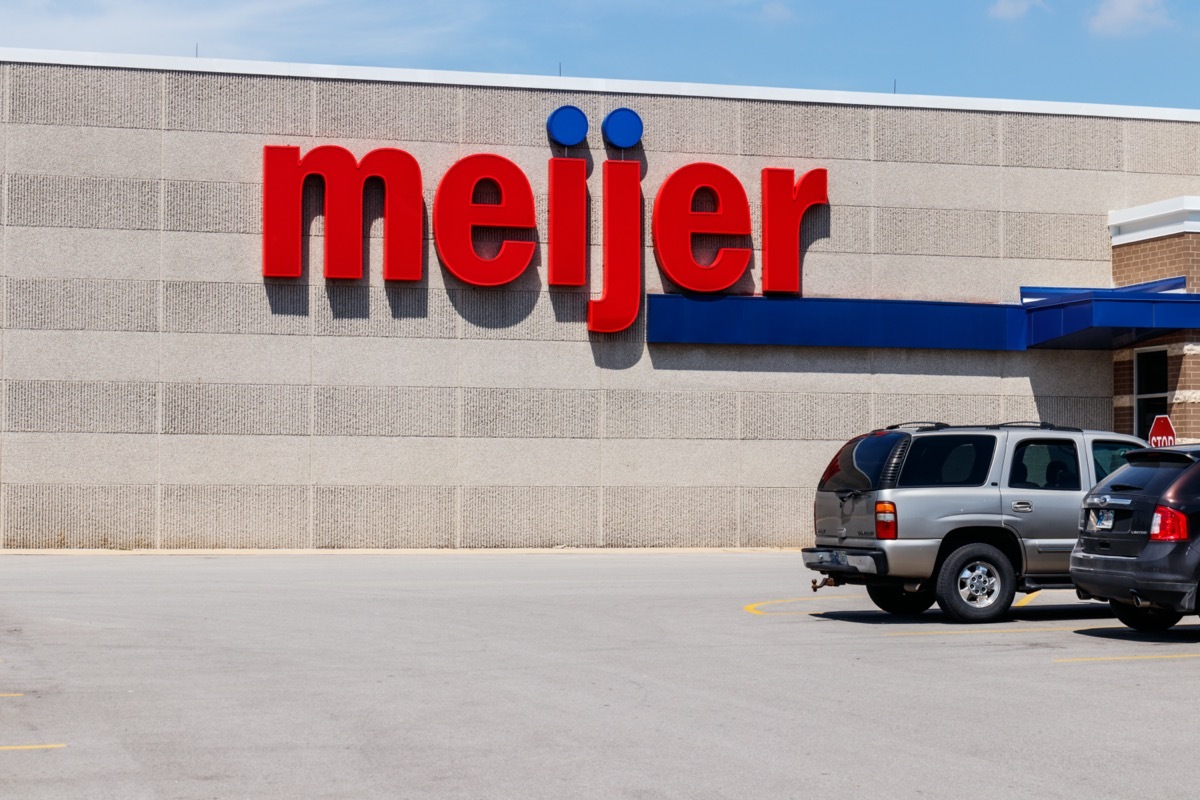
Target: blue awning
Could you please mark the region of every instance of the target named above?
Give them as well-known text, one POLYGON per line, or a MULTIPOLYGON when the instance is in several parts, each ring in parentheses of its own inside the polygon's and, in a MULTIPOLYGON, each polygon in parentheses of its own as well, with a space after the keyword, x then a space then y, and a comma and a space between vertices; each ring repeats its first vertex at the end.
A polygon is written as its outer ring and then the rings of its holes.
POLYGON ((1052 349, 1113 350, 1181 329, 1200 328, 1200 295, 1179 293, 1187 283, 1182 277, 1114 289, 1022 287, 1022 304, 999 304, 890 300, 739 296, 650 295, 647 299, 647 340, 652 343, 727 344, 1019 351, 1033 348, 1052 349))

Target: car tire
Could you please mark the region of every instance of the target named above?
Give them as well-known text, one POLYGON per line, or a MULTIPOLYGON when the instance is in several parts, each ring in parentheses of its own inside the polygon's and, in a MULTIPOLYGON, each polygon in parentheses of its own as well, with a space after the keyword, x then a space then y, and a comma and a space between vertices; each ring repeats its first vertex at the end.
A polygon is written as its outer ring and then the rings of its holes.
POLYGON ((957 622, 989 622, 1004 616, 1008 611, 1015 597, 1016 581, 1014 568, 1007 556, 996 547, 981 542, 962 546, 950 553, 943 563, 936 580, 936 596, 938 605, 949 618, 957 622))
POLYGON ((1182 613, 1149 607, 1138 608, 1130 604, 1110 600, 1110 606, 1118 620, 1127 626, 1137 631, 1154 633, 1167 631, 1182 619, 1182 613))
POLYGON ((867 585, 867 592, 874 604, 879 608, 884 611, 897 616, 917 616, 930 608, 936 599, 932 591, 909 592, 899 586, 885 585, 867 585))

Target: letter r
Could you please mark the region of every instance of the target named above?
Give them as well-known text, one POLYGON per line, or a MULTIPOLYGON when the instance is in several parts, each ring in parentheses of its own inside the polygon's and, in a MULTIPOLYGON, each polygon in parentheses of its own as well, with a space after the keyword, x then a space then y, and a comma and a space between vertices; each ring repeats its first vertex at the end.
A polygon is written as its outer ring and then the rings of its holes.
POLYGON ((762 239, 763 261, 762 289, 764 293, 782 293, 799 294, 801 289, 801 272, 800 237, 802 221, 806 211, 813 206, 828 204, 827 171, 823 169, 812 169, 796 180, 793 169, 765 168, 762 172, 762 239))

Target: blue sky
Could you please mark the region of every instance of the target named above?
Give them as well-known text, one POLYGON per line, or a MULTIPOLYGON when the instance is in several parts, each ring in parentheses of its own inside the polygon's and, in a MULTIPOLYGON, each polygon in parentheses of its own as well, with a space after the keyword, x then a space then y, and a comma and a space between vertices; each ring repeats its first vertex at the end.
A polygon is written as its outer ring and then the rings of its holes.
POLYGON ((561 0, 557 2, 458 0, 440 3, 435 0, 217 0, 159 3, 142 0, 0 0, 0 46, 192 56, 198 42, 201 56, 536 74, 562 74, 576 76, 891 92, 894 79, 900 93, 1052 100, 1200 108, 1200 82, 1187 68, 1200 44, 1200 0, 690 0, 561 0))

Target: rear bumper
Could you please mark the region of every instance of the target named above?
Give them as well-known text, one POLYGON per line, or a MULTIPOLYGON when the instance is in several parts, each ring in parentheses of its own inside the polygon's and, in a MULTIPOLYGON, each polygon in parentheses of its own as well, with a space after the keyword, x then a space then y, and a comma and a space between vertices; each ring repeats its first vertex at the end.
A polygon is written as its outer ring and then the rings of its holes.
POLYGON ((1070 571, 1072 581, 1079 590, 1096 599, 1132 603, 1135 597, 1160 607, 1184 613, 1196 612, 1197 575, 1200 570, 1200 553, 1188 544, 1164 543, 1149 543, 1140 556, 1134 557, 1107 556, 1085 553, 1078 548, 1072 553, 1070 571))
POLYGON ((835 575, 839 577, 868 576, 888 576, 894 579, 924 580, 932 576, 941 542, 936 539, 904 539, 876 541, 874 547, 856 547, 830 542, 822 542, 819 536, 817 546, 803 549, 805 563, 809 568, 827 575, 835 575), (845 554, 845 559, 835 554, 845 554))
POLYGON ((842 577, 865 576, 884 576, 888 574, 888 564, 886 555, 882 551, 848 548, 815 547, 802 549, 802 555, 806 566, 823 574, 842 577))

